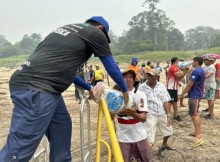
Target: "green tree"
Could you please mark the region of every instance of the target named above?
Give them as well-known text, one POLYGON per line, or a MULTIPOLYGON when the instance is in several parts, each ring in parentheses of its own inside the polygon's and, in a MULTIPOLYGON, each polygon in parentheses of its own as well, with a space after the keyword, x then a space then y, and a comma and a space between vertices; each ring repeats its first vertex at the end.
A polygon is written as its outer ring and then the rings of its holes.
POLYGON ((203 49, 211 47, 214 45, 214 42, 219 34, 220 34, 220 30, 212 28, 213 27, 205 26, 198 26, 198 27, 190 29, 185 32, 185 42, 186 40, 185 46, 186 50, 192 50, 203 49))
POLYGON ((211 47, 220 47, 220 34, 216 35, 216 37, 213 43, 213 46, 211 47))
POLYGON ((31 37, 35 43, 36 44, 40 43, 42 40, 42 38, 40 34, 34 33, 30 35, 30 39, 31 37))
POLYGON ((24 52, 26 54, 31 54, 34 50, 38 44, 39 44, 42 39, 40 34, 34 33, 33 34, 29 35, 31 36, 25 35, 24 36, 20 42, 19 43, 21 48, 24 52))
POLYGON ((7 45, 11 45, 10 41, 9 43, 8 40, 4 37, 6 36, 0 35, 0 47, 7 45))
POLYGON ((117 34, 116 36, 112 30, 109 31, 109 36, 111 41, 110 46, 111 50, 114 55, 117 55, 121 53, 120 49, 118 47, 118 39, 117 34))
POLYGON ((5 37, 6 36, 0 35, 0 57, 4 57, 11 56, 16 54, 16 51, 14 47, 5 37))
POLYGON ((184 39, 183 40, 183 35, 180 31, 175 29, 174 27, 175 23, 167 17, 165 11, 159 9, 155 6, 161 1, 159 0, 147 0, 143 3, 143 7, 147 8, 146 9, 146 10, 132 17, 128 24, 131 28, 123 34, 122 37, 120 37, 118 42, 120 50, 127 53, 135 52, 139 52, 149 50, 169 50, 169 48, 173 50, 182 49, 183 49, 184 44, 182 43, 184 39), (172 44, 174 42, 178 42, 174 44, 172 44), (177 48, 177 44, 179 45, 177 48))
POLYGON ((180 30, 176 28, 173 28, 167 32, 167 37, 168 43, 167 41, 168 47, 167 45, 167 50, 182 50, 184 49, 184 45, 185 41, 184 40, 184 36, 180 30))

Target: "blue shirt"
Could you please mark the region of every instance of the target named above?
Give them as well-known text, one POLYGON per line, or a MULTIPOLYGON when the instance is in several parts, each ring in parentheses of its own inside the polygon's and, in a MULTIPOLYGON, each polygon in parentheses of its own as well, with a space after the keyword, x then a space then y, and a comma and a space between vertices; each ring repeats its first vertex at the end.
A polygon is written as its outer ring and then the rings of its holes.
POLYGON ((194 82, 193 86, 191 88, 188 93, 189 98, 196 99, 202 99, 203 97, 204 85, 205 77, 205 73, 203 69, 204 68, 198 67, 194 69, 189 79, 194 82))

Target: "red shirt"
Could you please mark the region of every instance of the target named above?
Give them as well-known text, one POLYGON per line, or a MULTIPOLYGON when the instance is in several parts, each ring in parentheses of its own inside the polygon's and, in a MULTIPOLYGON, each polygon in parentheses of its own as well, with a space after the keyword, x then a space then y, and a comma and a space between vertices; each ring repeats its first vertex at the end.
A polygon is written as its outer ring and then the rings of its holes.
POLYGON ((178 78, 173 74, 179 71, 179 69, 176 65, 172 64, 174 65, 171 65, 168 71, 168 73, 167 86, 166 84, 167 89, 174 90, 178 90, 178 80, 179 82, 178 78))
POLYGON ((217 62, 215 65, 216 71, 215 75, 215 79, 220 79, 220 63, 217 62))

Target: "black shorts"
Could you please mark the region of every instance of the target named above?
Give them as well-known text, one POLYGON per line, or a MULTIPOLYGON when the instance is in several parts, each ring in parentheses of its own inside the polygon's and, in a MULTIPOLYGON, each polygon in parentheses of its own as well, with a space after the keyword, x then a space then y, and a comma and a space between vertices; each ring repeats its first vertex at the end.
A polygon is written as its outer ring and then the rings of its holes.
POLYGON ((99 82, 103 82, 103 80, 99 79, 101 80, 95 80, 94 85, 95 85, 99 82))
POLYGON ((178 91, 176 90, 171 90, 169 89, 167 90, 171 98, 170 102, 169 100, 170 103, 177 102, 178 98, 178 91))

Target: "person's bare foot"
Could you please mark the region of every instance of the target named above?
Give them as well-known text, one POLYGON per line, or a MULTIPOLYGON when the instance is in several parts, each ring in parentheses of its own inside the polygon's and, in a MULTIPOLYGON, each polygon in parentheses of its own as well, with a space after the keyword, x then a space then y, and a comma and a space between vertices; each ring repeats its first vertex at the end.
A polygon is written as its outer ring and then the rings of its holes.
POLYGON ((180 107, 187 107, 183 104, 181 104, 180 107))

